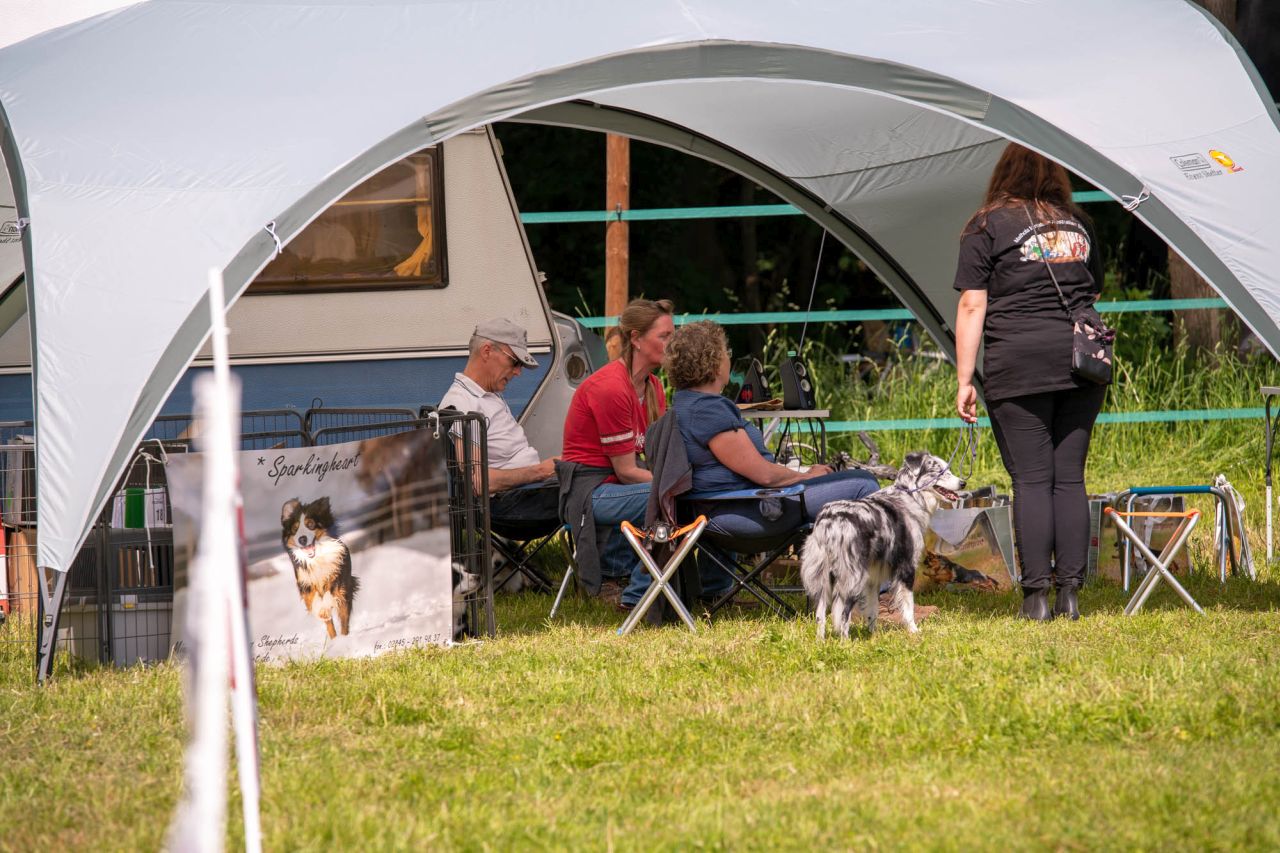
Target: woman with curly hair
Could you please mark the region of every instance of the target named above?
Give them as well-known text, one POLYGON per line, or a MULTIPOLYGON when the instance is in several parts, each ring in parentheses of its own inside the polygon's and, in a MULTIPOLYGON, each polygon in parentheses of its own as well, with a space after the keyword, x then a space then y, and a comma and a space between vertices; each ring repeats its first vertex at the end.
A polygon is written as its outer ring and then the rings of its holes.
POLYGON ((746 421, 734 403, 720 394, 729 380, 731 358, 723 328, 710 320, 681 326, 668 342, 664 363, 668 378, 676 390, 672 405, 693 472, 693 491, 719 491, 765 487, 781 487, 804 481, 803 513, 800 500, 783 500, 779 517, 765 518, 757 501, 706 504, 698 509, 709 518, 708 529, 723 535, 762 538, 784 533, 806 522, 812 522, 825 504, 836 499, 858 499, 880 488, 873 475, 857 470, 834 472, 827 465, 815 465, 803 473, 776 463, 758 428, 746 421))

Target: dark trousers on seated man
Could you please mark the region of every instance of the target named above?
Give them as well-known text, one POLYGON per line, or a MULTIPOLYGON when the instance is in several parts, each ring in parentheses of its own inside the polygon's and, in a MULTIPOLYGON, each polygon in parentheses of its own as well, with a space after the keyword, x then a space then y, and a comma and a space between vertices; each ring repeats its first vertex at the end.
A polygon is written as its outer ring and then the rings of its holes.
POLYGON ((541 481, 524 485, 491 495, 490 500, 490 513, 492 519, 511 523, 534 522, 558 518, 558 481, 552 477, 541 481))

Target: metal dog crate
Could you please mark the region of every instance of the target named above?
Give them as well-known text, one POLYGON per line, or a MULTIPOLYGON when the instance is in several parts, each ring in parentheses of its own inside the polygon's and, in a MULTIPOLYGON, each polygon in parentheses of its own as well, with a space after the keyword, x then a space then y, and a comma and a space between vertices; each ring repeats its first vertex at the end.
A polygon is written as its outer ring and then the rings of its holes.
POLYGON ((428 414, 427 421, 436 425, 437 434, 445 443, 449 485, 451 545, 455 567, 480 576, 480 589, 466 599, 469 633, 476 634, 482 631, 489 636, 497 634, 493 605, 493 579, 490 529, 486 419, 478 413, 461 413, 449 409, 428 414), (450 434, 470 436, 471 440, 458 441, 448 440, 450 434))
POLYGON ((444 446, 448 487, 448 515, 452 561, 456 569, 478 575, 481 580, 480 588, 463 599, 467 614, 466 631, 472 636, 482 633, 492 637, 496 632, 493 599, 491 544, 489 535, 486 424, 482 415, 447 411, 437 412, 424 406, 420 411, 393 409, 313 409, 308 411, 308 424, 317 425, 311 435, 316 446, 393 435, 419 429, 429 429, 444 446), (448 439, 451 433, 470 434, 474 441, 456 442, 448 439))
MULTIPOLYGON (((318 431, 344 427, 372 427, 382 424, 419 420, 420 414, 410 409, 388 408, 364 408, 315 406, 305 411, 303 427, 314 437, 318 431)), ((326 443, 316 440, 316 444, 326 443)))
MULTIPOLYGON (((248 410, 241 413, 240 424, 241 449, 246 450, 262 450, 276 448, 294 448, 308 446, 312 444, 306 425, 304 414, 294 409, 248 410)), ((189 414, 159 415, 144 435, 144 447, 149 441, 158 440, 168 443, 185 445, 189 450, 196 439, 194 415, 189 414)))

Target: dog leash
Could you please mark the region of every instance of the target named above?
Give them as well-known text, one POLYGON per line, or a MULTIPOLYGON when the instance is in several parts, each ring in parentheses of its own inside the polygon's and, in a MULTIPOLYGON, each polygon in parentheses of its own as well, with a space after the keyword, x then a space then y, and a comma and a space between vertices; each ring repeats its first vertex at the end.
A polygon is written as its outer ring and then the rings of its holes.
POLYGON ((962 431, 950 456, 947 461, 947 470, 951 470, 956 454, 963 449, 968 458, 967 470, 963 473, 956 472, 960 479, 967 481, 971 478, 975 468, 978 444, 977 424, 970 422, 963 423, 962 431))

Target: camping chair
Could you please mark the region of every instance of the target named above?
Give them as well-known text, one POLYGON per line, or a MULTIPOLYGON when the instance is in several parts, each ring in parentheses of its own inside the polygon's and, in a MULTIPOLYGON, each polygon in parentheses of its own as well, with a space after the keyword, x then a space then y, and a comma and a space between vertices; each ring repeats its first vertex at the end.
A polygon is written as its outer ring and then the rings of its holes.
MULTIPOLYGON (((797 616, 797 611, 764 581, 763 574, 782 556, 802 542, 812 528, 811 524, 803 522, 798 526, 783 533, 761 538, 741 539, 710 531, 705 534, 699 547, 700 555, 727 573, 733 580, 733 586, 707 607, 711 616, 726 607, 739 591, 746 591, 779 616, 785 618, 797 616), (741 555, 761 555, 753 563, 744 561, 741 555)), ((709 504, 727 501, 758 501, 768 499, 797 500, 804 518, 804 484, 798 483, 782 488, 760 488, 713 493, 690 493, 678 500, 681 517, 709 504)))
MULTIPOLYGON (((494 590, 499 591, 519 573, 540 592, 550 592, 553 588, 552 582, 533 562, 534 557, 553 541, 564 527, 558 516, 540 519, 514 520, 497 517, 490 512, 490 535, 492 548, 504 558, 512 571, 494 590)), ((558 489, 558 484, 544 487, 558 489)))
MULTIPOLYGON (((623 533, 653 578, 655 587, 639 601, 623 627, 629 631, 661 595, 673 598, 669 584, 687 555, 696 545, 702 566, 715 565, 733 580, 730 589, 710 604, 709 612, 713 615, 728 604, 738 591, 747 591, 779 616, 796 616, 796 611, 763 581, 763 573, 784 553, 802 539, 811 527, 804 523, 804 485, 799 483, 783 488, 755 488, 709 492, 691 492, 692 474, 678 429, 675 412, 671 409, 649 428, 646 439, 647 459, 652 474, 654 492, 650 499, 648 528, 640 532, 624 524, 623 533), (726 502, 758 502, 763 500, 798 501, 801 523, 794 528, 756 537, 738 537, 714 532, 705 518, 707 511, 726 502), (655 545, 672 554, 660 567, 649 550, 655 545), (741 563, 735 554, 764 554, 755 564, 741 563), (677 548, 672 543, 683 536, 684 540, 677 548)), ((687 603, 692 591, 701 592, 699 571, 691 566, 678 576, 687 603)), ((685 614, 672 605, 683 621, 685 614)))
MULTIPOLYGON (((1225 584, 1229 565, 1232 575, 1244 575, 1256 580, 1251 557, 1248 552, 1248 541, 1234 496, 1234 492, 1224 478, 1223 485, 1190 485, 1133 487, 1119 494, 1114 501, 1116 506, 1124 504, 1126 510, 1131 512, 1137 500, 1143 497, 1154 496, 1199 494, 1210 495, 1215 499, 1215 552, 1220 581, 1225 584), (1241 546, 1239 555, 1235 546, 1236 537, 1240 540, 1241 546)), ((1123 584, 1126 592, 1130 588, 1133 545, 1126 541, 1123 552, 1123 584)))
POLYGON ((1198 509, 1181 512, 1153 512, 1121 511, 1109 506, 1104 509, 1104 514, 1111 519, 1116 528, 1133 547, 1137 548, 1150 567, 1124 610, 1125 615, 1130 616, 1138 612, 1161 580, 1166 581, 1185 602, 1198 613, 1203 614, 1201 607, 1178 581, 1169 569, 1174 559, 1186 542, 1200 515, 1198 509), (1158 517, 1181 518, 1180 523, 1157 558, 1139 535, 1126 521, 1134 517, 1158 517))

